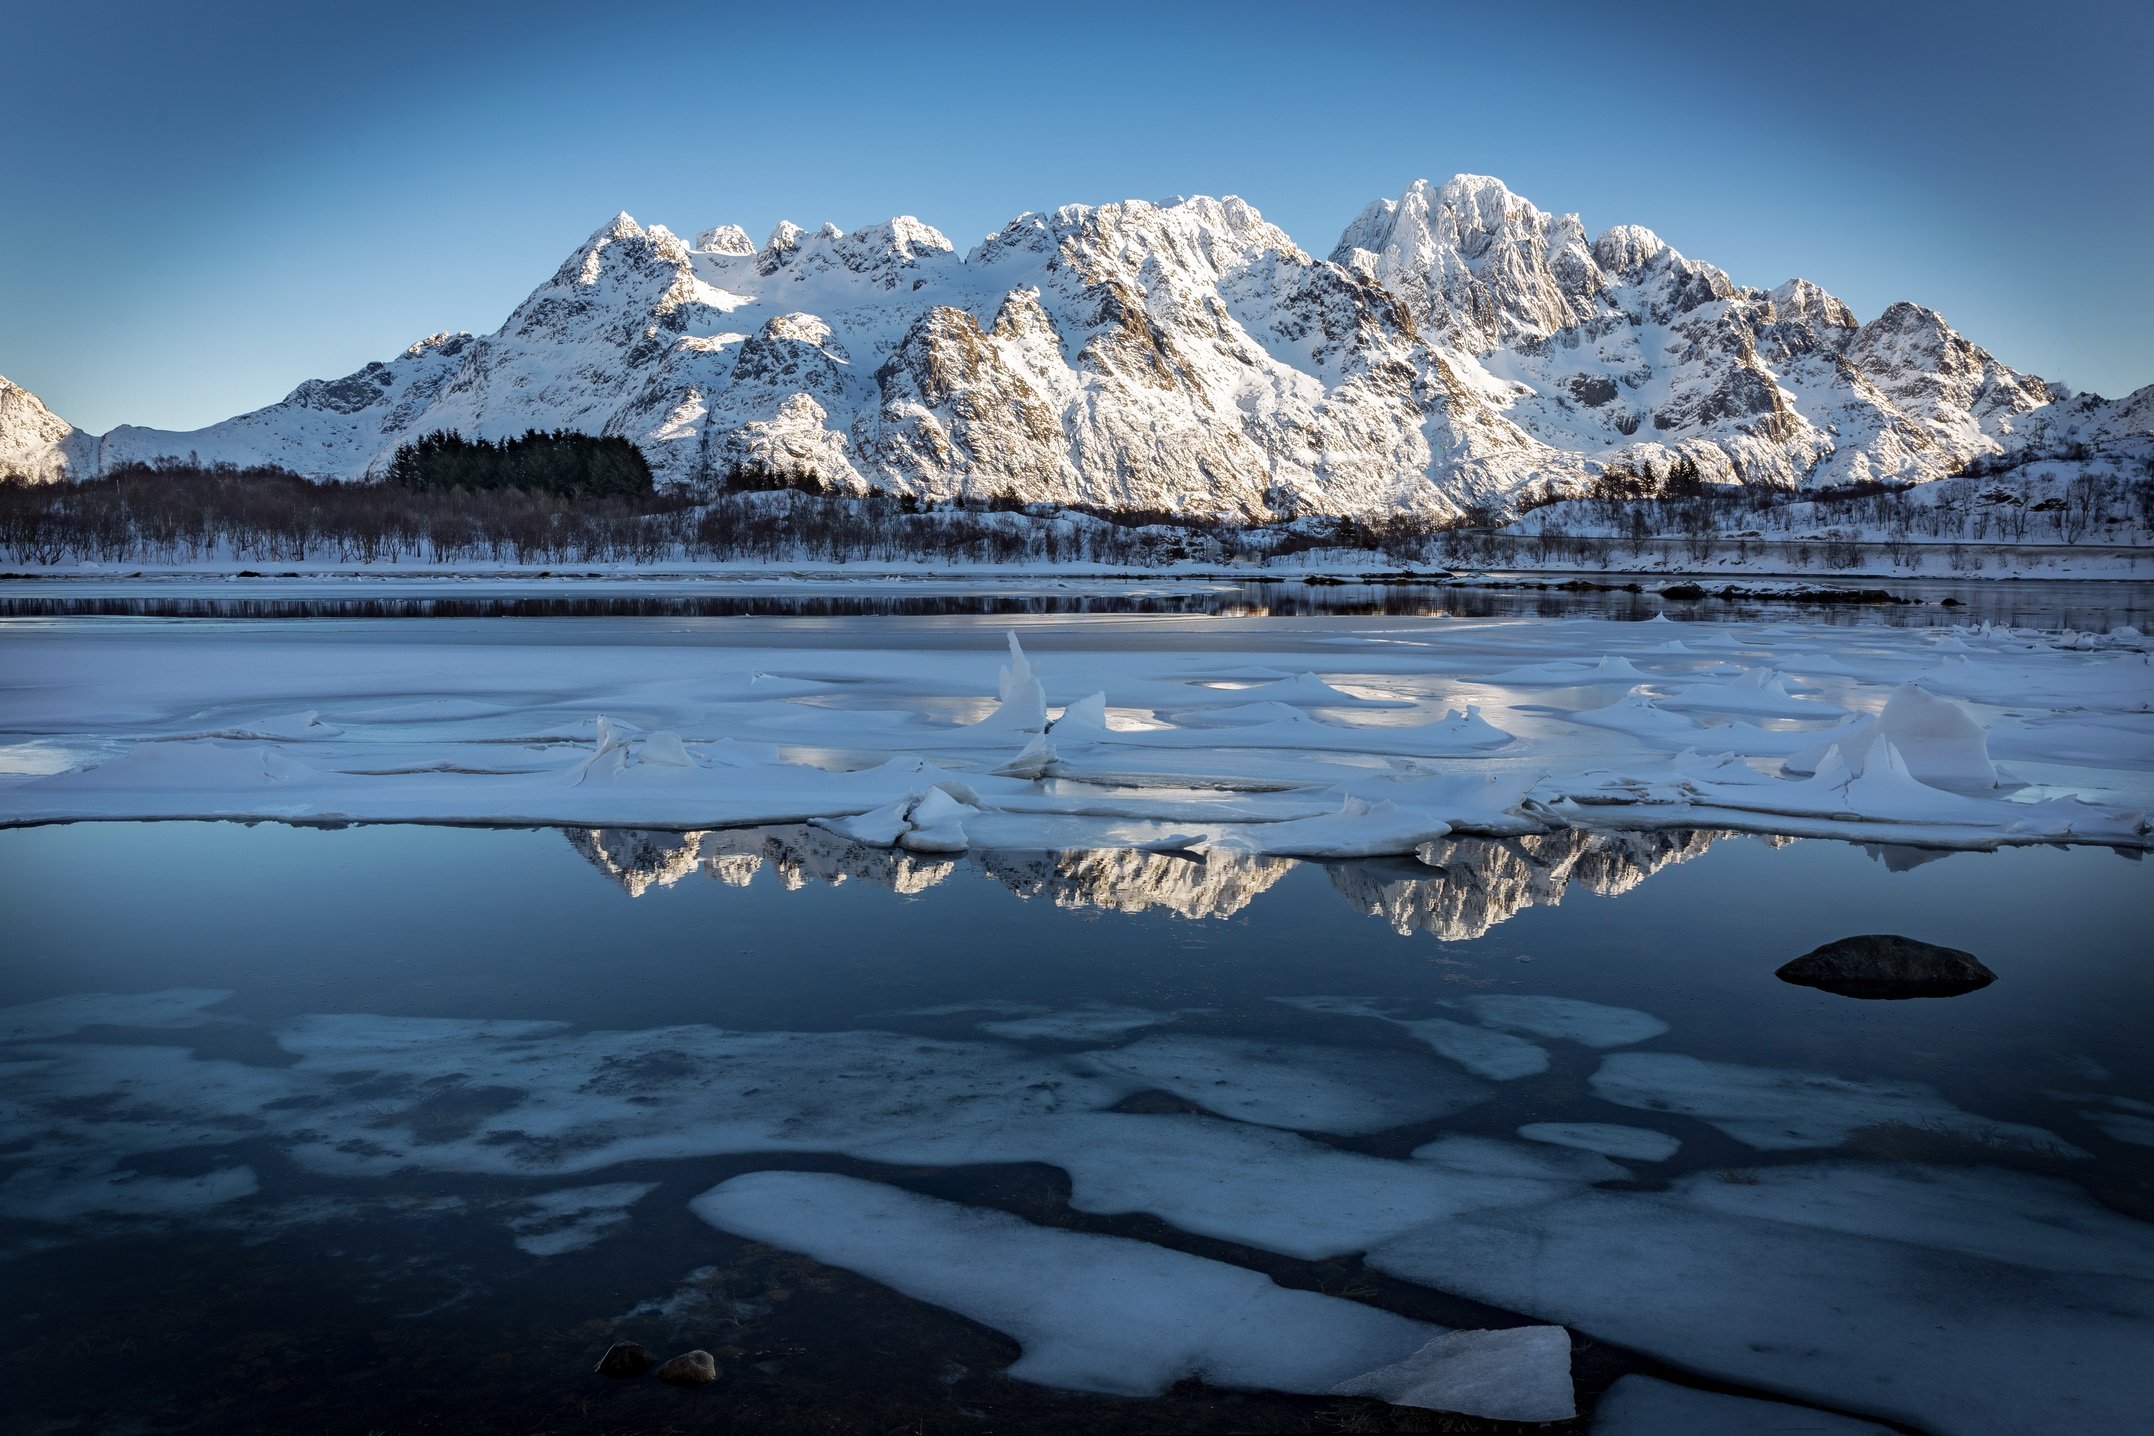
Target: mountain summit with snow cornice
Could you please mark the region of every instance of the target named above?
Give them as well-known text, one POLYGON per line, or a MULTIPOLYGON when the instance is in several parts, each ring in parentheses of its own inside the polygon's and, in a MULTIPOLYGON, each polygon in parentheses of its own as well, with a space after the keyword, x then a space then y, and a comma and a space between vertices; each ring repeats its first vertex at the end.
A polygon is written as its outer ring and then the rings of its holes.
POLYGON ((760 247, 738 226, 717 226, 689 241, 621 214, 593 234, 489 336, 436 335, 341 379, 307 381, 279 403, 188 433, 123 426, 100 438, 74 430, 21 388, 0 380, 0 472, 80 478, 136 461, 266 464, 334 480, 379 473, 398 444, 441 429, 490 438, 557 426, 632 439, 667 486, 713 486, 742 468, 843 492, 1025 499, 1253 519, 1300 513, 1453 515, 1578 491, 1609 469, 1791 487, 1938 479, 1985 455, 2122 439, 2154 431, 2154 388, 2112 403, 2012 371, 1924 308, 1900 302, 1867 324, 1813 283, 1751 290, 1633 225, 1589 237, 1576 216, 1545 214, 1492 178, 1462 175, 1369 205, 1320 260, 1236 197, 1077 206, 1017 218, 962 257, 938 230, 907 216, 851 232, 780 224, 760 247))

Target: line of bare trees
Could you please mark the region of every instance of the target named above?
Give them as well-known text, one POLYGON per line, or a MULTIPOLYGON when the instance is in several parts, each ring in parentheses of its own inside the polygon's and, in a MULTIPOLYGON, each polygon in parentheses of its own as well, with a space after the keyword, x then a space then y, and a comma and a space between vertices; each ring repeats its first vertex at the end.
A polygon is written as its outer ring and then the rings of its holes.
POLYGON ((0 478, 0 558, 30 567, 89 561, 108 566, 482 564, 555 567, 676 562, 937 562, 953 564, 1092 563, 1144 568, 1185 561, 1228 562, 1321 549, 1361 549, 1404 562, 1427 553, 1434 529, 1405 517, 1376 524, 1321 519, 1261 529, 1153 514, 1111 516, 994 499, 926 503, 908 498, 726 489, 705 500, 663 493, 581 496, 516 488, 416 489, 393 483, 317 484, 279 470, 142 465, 78 483, 42 484, 0 478))

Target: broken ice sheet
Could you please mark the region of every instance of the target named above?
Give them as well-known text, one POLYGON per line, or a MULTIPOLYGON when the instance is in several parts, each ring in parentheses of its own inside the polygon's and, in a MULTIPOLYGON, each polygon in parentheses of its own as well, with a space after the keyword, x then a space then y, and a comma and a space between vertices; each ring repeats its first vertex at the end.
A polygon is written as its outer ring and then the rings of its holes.
POLYGON ((1594 1094, 1606 1101, 1640 1110, 1676 1113, 1702 1119, 1744 1144, 1767 1151, 1839 1146, 1859 1129, 1889 1124, 1924 1127, 1996 1146, 2003 1155, 2016 1148, 2069 1156, 2087 1155, 2042 1128, 1981 1118, 1949 1104, 1933 1089, 1920 1083, 1845 1079, 1829 1074, 1704 1060, 1675 1052, 1611 1053, 1589 1081, 1594 1094))
POLYGON ((1478 994, 1461 999, 1461 1004, 1485 1025, 1530 1033, 1545 1038, 1569 1040, 1600 1049, 1646 1041, 1670 1030, 1663 1020, 1640 1011, 1562 997, 1516 994, 1478 994))
POLYGON ((1409 1052, 1187 1036, 1153 1036, 1119 1049, 1092 1054, 1088 1062, 1097 1069, 1131 1076, 1187 1099, 1221 1115, 1268 1126, 1346 1134, 1368 1133, 1454 1113, 1485 1100, 1489 1090, 1474 1079, 1456 1074, 1409 1052))
POLYGON ((1156 1395, 1186 1376, 1221 1385, 1321 1394, 1366 1375, 1372 1384, 1464 1412, 1508 1419, 1561 1419, 1570 1415, 1569 1340, 1559 1329, 1529 1328, 1520 1333, 1455 1333, 1336 1297, 1279 1287, 1260 1273, 1134 1240, 1035 1226, 1003 1212, 959 1205, 844 1176, 774 1171, 736 1177, 695 1198, 691 1209, 713 1227, 840 1266, 1009 1334, 1024 1348, 1010 1375, 1043 1384, 1132 1396, 1156 1395))
POLYGON ((1955 1436, 2015 1436, 2032 1429, 2116 1434, 2142 1429, 2149 1386, 2144 1343, 2154 1317, 2154 1283, 2140 1278, 2154 1256, 2145 1225, 2108 1213, 2065 1184, 1976 1169, 1876 1168, 1841 1163, 1816 1169, 1771 1169, 1752 1184, 1701 1172, 1660 1193, 1585 1190, 1540 1206, 1480 1210, 1441 1221, 1375 1249, 1367 1260, 1380 1270, 1644 1351, 1680 1367, 1739 1384, 1955 1436))

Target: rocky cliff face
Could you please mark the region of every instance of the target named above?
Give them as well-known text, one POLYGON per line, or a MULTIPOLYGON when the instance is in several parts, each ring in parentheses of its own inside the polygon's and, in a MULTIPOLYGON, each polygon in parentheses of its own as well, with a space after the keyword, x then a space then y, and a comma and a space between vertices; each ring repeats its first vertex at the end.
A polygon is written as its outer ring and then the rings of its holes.
POLYGON ((2013 445, 2145 431, 2154 401, 2077 398, 2006 367, 1925 309, 1900 303, 1867 324, 1812 283, 1749 290, 1636 226, 1589 237, 1575 216, 1546 214, 1493 179, 1464 175, 1368 206, 1326 260, 1312 257, 1238 198, 1123 203, 1020 216, 961 258, 939 231, 907 217, 851 232, 780 225, 759 248, 734 225, 704 230, 693 243, 621 215, 594 234, 491 335, 437 335, 346 378, 305 383, 280 403, 188 434, 123 427, 99 440, 75 433, 24 391, 0 381, 0 467, 48 479, 158 457, 274 464, 333 479, 377 473, 399 442, 443 428, 493 438, 556 425, 632 438, 668 485, 713 485, 743 467, 839 491, 1032 499, 1254 519, 1298 513, 1450 515, 1531 495, 1574 492, 1608 469, 1786 486, 1935 478, 2013 445))

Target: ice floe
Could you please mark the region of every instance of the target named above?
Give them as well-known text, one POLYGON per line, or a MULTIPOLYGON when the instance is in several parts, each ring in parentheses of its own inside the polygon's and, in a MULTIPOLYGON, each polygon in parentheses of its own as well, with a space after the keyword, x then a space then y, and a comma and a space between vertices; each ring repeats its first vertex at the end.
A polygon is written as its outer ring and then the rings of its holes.
POLYGON ((1528 1124, 1518 1129, 1519 1135, 1532 1141, 1568 1147, 1626 1160, 1657 1162, 1671 1158, 1681 1146, 1680 1139, 1653 1129, 1618 1124, 1545 1122, 1528 1124))
POLYGON ((736 1177, 695 1198, 691 1209, 714 1227, 847 1269, 1005 1333, 1024 1348, 1010 1375, 1045 1385, 1131 1396, 1155 1395, 1188 1376, 1220 1385, 1315 1393, 1417 1353, 1440 1329, 1354 1302, 1279 1287, 1261 1273, 1128 1239, 1039 1227, 1002 1212, 965 1207, 842 1175, 772 1171, 736 1177))
MULTIPOLYGON (((1901 1223, 1884 1214, 1896 1235, 1880 1236, 1851 1214, 1858 1205, 1758 1180, 1758 1197, 1743 1206, 1748 1184, 1701 1173, 1655 1194, 1587 1189, 1540 1206, 1470 1212, 1379 1247, 1368 1258, 1377 1268, 1642 1350, 1684 1368, 1785 1396, 1959 1436, 2002 1436, 2035 1428, 2116 1434, 2139 1429, 2153 1380, 2144 1361, 2145 1336, 2154 1314, 2154 1284, 2129 1275, 2078 1271, 2078 1244, 2028 1233, 2025 1222, 1993 1219, 1979 1208, 2073 1215, 2073 1235, 2098 1230, 2087 1254, 2133 1253, 2131 1270, 2142 1269, 2150 1246, 2145 1226, 2108 1215, 2060 1187, 2034 1191, 2027 1178, 1968 1170, 1901 1223), (2059 1246, 2076 1253, 2072 1270, 2057 1270, 2059 1246)), ((1939 1175, 1923 1168, 1863 1178, 1858 1169, 1835 1167, 1814 1178, 1821 1191, 1838 1183, 1887 1182, 1900 1197, 1939 1175)))
POLYGON ((1524 994, 1475 994, 1460 1001, 1483 1024, 1552 1039, 1569 1040, 1600 1049, 1647 1041, 1669 1031, 1667 1023, 1649 1013, 1575 999, 1524 994))
POLYGON ((1239 1039, 1160 1035, 1090 1056, 1090 1064, 1102 1070, 1127 1075, 1191 1101, 1221 1115, 1268 1126, 1343 1134, 1368 1133, 1454 1113, 1487 1099, 1488 1088, 1406 1051, 1254 1042, 1239 1039))
POLYGON ((1333 1388, 1334 1394, 1372 1396, 1396 1404, 1449 1412, 1464 1412, 1503 1421, 1542 1422, 1570 1420, 1577 1413, 1570 1375, 1570 1336, 1562 1327, 1541 1325, 1505 1329, 1443 1332, 1403 1360, 1353 1378, 1333 1388))
POLYGON ((1675 1052, 1611 1053, 1589 1081, 1595 1095, 1620 1106, 1698 1117, 1746 1145, 1763 1151, 1841 1146, 1858 1129, 1893 1124, 1924 1127, 1990 1142, 2016 1143, 2065 1154, 2077 1154, 2077 1150, 2042 1128, 1979 1118, 1948 1103, 1929 1086, 1908 1082, 1858 1081, 1821 1073, 1709 1061, 1675 1052))
POLYGON ((1157 1395, 1178 1380, 1195 1377, 1216 1385, 1311 1393, 1349 1393, 1498 1419, 1555 1420, 1572 1416, 1569 1335, 1556 1327, 1456 1333, 1340 1298, 1280 1287, 1258 1272, 1132 1240, 1036 1226, 1000 1211, 966 1207, 843 1175, 773 1171, 732 1178, 692 1201, 692 1210, 714 1227, 839 1266, 1013 1336, 1024 1352, 1008 1374, 1040 1384, 1130 1396, 1157 1395))

